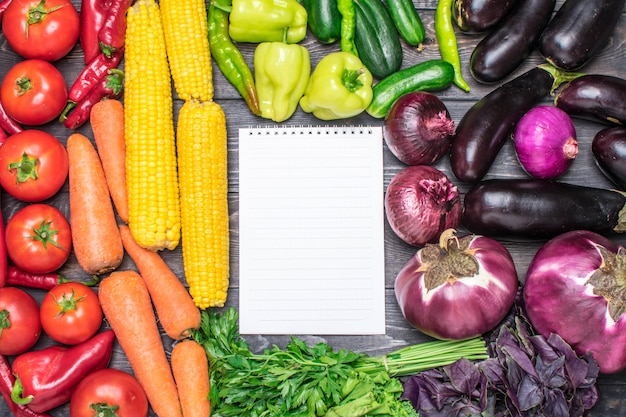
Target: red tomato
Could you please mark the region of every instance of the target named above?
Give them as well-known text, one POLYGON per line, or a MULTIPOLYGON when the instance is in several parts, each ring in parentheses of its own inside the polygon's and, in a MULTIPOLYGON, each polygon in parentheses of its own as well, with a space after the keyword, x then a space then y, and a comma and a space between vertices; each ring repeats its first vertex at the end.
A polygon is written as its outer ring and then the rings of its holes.
POLYGON ((6 227, 6 243, 8 255, 17 267, 32 273, 45 273, 52 272, 61 267, 68 258, 71 250, 72 241, 70 225, 63 213, 57 208, 47 204, 39 203, 26 206, 12 216, 9 220, 6 227))
POLYGON ((32 296, 23 290, 13 287, 4 287, 0 289, 0 354, 5 355, 15 355, 20 354, 32 348, 39 338, 41 331, 41 327, 38 304, 32 296))
POLYGON ((26 130, 10 136, 0 149, 0 185, 12 196, 23 201, 32 202, 39 202, 51 197, 58 192, 65 182, 68 175, 69 163, 66 149, 58 139, 49 133, 39 130, 26 130))
POLYGON ((80 31, 80 22, 79 13, 70 0, 13 0, 5 12, 2 22, 2 30, 11 48, 22 57, 29 59, 41 59, 47 61, 56 61, 68 54, 72 49, 78 40, 80 31))
POLYGON ((41 125, 51 121, 61 114, 66 104, 68 97, 68 90, 63 76, 57 68, 48 62, 37 59, 31 59, 18 62, 7 72, 0 87, 0 101, 7 114, 19 123, 26 125, 41 125))
POLYGON ((97 295, 94 290, 81 282, 67 282, 58 285, 51 289, 44 297, 41 304, 40 313, 41 324, 45 333, 57 342, 70 345, 74 345, 84 342, 96 334, 102 324, 103 314, 97 295))
POLYGON ((70 400, 70 417, 91 417, 108 414, 100 411, 115 406, 119 407, 114 414, 119 417, 146 417, 148 412, 148 402, 145 392, 137 380, 130 374, 114 368, 105 368, 87 375, 76 387, 70 400))

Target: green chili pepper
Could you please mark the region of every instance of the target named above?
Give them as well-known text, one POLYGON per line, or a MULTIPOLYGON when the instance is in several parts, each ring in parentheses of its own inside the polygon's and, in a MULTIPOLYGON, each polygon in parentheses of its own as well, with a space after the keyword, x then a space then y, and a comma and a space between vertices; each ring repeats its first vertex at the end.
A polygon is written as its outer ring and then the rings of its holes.
POLYGON ((351 53, 358 57, 358 53, 354 41, 356 21, 355 8, 352 0, 338 0, 338 8, 342 17, 341 22, 341 30, 340 47, 342 51, 351 53))
POLYGON ((229 18, 229 14, 232 0, 212 0, 208 9, 208 34, 211 54, 224 76, 237 90, 244 99, 253 115, 261 115, 255 82, 251 69, 240 51, 232 41, 228 32, 229 18))
POLYGON ((457 41, 452 19, 452 8, 453 0, 439 0, 437 6, 435 16, 435 31, 442 59, 450 63, 454 68, 454 84, 466 92, 470 92, 470 87, 462 75, 461 64, 458 48, 457 41))

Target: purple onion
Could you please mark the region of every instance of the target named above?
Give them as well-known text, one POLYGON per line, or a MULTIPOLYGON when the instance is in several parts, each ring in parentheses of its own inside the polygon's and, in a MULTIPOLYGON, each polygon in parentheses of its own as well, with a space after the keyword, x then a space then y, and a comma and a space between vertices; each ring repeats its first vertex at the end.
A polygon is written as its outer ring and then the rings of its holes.
POLYGON ((415 91, 403 95, 396 100, 386 115, 383 128, 383 135, 386 143, 390 150, 399 160, 408 165, 430 165, 444 156, 450 148, 455 128, 454 123, 444 103, 436 95, 423 91, 415 91))
POLYGON ((528 268, 524 289, 524 300, 528 316, 535 329, 546 338, 553 333, 560 335, 580 355, 590 354, 597 361, 602 373, 614 373, 626 369, 626 324, 624 278, 626 273, 625 248, 603 236, 586 230, 578 230, 564 233, 548 241, 537 252, 528 268))
POLYGON ((439 245, 427 244, 414 255, 405 265, 396 278, 395 285, 395 294, 399 305, 405 318, 415 327, 426 334, 439 339, 460 340, 477 336, 495 328, 507 314, 514 302, 518 285, 517 272, 512 258, 508 250, 496 240, 479 235, 455 236, 452 229, 441 233, 439 245))
POLYGON ((528 111, 520 120, 515 128, 514 137, 515 150, 519 161, 523 169, 532 177, 539 179, 553 179, 565 173, 577 155, 578 149, 575 127, 569 115, 559 108, 552 106, 537 106, 528 111))
POLYGON ((426 165, 415 165, 400 171, 390 182, 385 197, 385 209, 388 221, 393 231, 405 242, 417 246, 430 242, 436 241, 444 230, 457 227, 462 213, 462 207, 459 190, 448 178, 444 173, 433 167, 426 165))

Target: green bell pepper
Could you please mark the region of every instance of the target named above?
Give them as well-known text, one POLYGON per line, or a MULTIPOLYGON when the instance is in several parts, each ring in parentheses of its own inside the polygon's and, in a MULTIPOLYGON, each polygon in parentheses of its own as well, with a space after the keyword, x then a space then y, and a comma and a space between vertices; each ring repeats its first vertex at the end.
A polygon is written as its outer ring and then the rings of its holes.
POLYGON ((353 117, 364 111, 372 101, 373 95, 372 85, 373 81, 372 75, 359 58, 351 53, 343 51, 329 53, 321 59, 311 75, 306 91, 299 103, 303 111, 311 113, 320 120, 332 120, 353 117))
POLYGON ((300 99, 304 93, 311 73, 310 64, 310 55, 307 48, 298 44, 289 44, 281 42, 262 42, 257 45, 254 54, 254 59, 255 80, 261 113, 261 117, 271 119, 276 122, 284 121, 293 115, 300 99))
POLYGON ((229 34, 231 39, 237 42, 248 42, 252 43, 273 42, 298 43, 305 38, 307 31, 307 11, 297 0, 233 0, 229 18, 229 34))

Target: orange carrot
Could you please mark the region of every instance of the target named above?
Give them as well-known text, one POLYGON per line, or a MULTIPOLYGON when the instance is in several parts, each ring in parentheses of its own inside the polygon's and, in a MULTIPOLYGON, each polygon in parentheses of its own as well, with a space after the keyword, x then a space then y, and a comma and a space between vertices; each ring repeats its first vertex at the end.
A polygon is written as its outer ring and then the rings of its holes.
POLYGON ((210 385, 209 382, 209 368, 207 356, 202 346, 192 339, 187 339, 178 342, 174 345, 171 356, 171 364, 179 396, 184 417, 206 417, 210 416, 210 403, 208 398, 210 385))
POLYGON ((137 267, 147 287, 161 325, 166 333, 173 339, 180 339, 189 336, 189 329, 199 329, 201 318, 200 311, 196 306, 188 290, 158 253, 141 247, 136 243, 128 226, 121 225, 119 231, 125 249, 137 267))
POLYGON ((90 113, 90 121, 98 153, 101 160, 110 194, 118 214, 124 223, 128 223, 128 202, 125 172, 125 151, 124 128, 124 109, 122 104, 119 100, 109 99, 100 101, 93 106, 90 113))
POLYGON ((142 278, 137 272, 130 270, 113 272, 100 283, 99 298, 105 317, 113 330, 120 345, 126 355, 136 377, 144 389, 153 410, 160 417, 178 417, 182 416, 176 385, 170 365, 167 358, 148 291, 142 278))
POLYGON ((69 182, 70 220, 72 235, 73 249, 78 262, 84 271, 91 275, 107 273, 115 269, 121 264, 124 254, 124 249, 122 244, 112 203, 104 175, 102 165, 95 148, 87 137, 79 133, 75 133, 69 136, 66 146, 69 158, 69 182))

